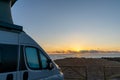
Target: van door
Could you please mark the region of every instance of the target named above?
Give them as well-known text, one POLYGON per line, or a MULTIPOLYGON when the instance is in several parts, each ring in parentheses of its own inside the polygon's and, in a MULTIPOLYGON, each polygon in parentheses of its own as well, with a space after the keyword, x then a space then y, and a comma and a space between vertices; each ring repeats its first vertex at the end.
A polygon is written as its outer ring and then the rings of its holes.
POLYGON ((48 68, 49 62, 47 62, 51 60, 43 53, 45 52, 43 52, 39 49, 34 47, 26 46, 28 47, 24 47, 24 51, 25 55, 24 53, 25 59, 25 63, 27 70, 25 70, 21 73, 22 77, 21 75, 21 80, 57 80, 56 75, 55 77, 56 71, 54 69, 50 69, 49 66, 48 68))
POLYGON ((16 45, 0 44, 0 80, 17 80, 17 69, 18 55, 18 46, 16 45))

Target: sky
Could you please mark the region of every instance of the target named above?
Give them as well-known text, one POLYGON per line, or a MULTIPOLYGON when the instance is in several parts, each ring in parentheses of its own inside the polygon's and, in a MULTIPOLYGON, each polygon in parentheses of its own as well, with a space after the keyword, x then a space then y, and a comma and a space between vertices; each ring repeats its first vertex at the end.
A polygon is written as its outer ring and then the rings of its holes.
POLYGON ((120 50, 120 4, 120 0, 18 0, 12 8, 12 13, 14 24, 21 25, 24 29, 26 33, 27 33, 39 43, 42 48, 46 51, 60 51, 65 50, 63 51, 71 50, 75 51, 84 50, 120 50))

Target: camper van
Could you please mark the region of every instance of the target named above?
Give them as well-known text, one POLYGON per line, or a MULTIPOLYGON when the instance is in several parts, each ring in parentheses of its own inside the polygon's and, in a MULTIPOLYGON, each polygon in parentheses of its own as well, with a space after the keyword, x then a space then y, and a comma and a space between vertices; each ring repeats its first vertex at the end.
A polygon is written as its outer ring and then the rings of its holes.
POLYGON ((29 36, 23 31, 23 28, 24 27, 13 24, 11 15, 11 11, 10 11, 12 6, 13 6, 16 1, 17 0, 0 0, 0 80, 64 80, 63 78, 63 74, 60 69, 50 58, 42 48, 29 36))

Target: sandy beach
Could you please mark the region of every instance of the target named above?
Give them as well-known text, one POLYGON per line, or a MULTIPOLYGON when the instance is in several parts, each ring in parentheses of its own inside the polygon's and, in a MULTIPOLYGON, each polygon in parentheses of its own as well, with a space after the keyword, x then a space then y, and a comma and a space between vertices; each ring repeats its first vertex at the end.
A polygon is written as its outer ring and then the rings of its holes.
POLYGON ((116 75, 119 75, 120 73, 120 62, 116 61, 111 61, 106 59, 96 58, 67 58, 63 59, 59 59, 54 61, 59 65, 63 72, 65 77, 65 80, 112 80, 109 78, 111 78, 116 75))

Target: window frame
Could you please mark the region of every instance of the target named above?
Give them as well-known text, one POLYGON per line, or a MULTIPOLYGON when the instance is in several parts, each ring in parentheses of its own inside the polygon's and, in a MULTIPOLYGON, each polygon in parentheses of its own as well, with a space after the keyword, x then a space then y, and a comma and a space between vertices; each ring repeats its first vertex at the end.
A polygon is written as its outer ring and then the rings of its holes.
MULTIPOLYGON (((24 49, 23 48, 25 55, 24 53, 25 58, 24 56, 25 60, 25 63, 28 68, 28 69, 33 70, 49 70, 49 68, 48 67, 44 68, 43 69, 42 62, 40 55, 41 54, 45 56, 47 60, 52 62, 52 61, 46 54, 43 49, 35 47, 36 46, 25 46, 23 47, 24 49), (27 47, 34 48, 37 50, 37 55, 39 64, 39 68, 31 68, 29 65, 28 60, 27 62, 26 49, 27 47)), ((49 64, 48 63, 48 65, 49 65, 49 64)))
POLYGON ((41 63, 39 57, 39 49, 35 47, 31 46, 24 46, 25 59, 26 61, 25 60, 26 64, 26 65, 29 69, 34 70, 41 70, 42 68, 41 67, 41 63), (39 68, 34 68, 30 67, 28 62, 26 52, 26 48, 33 48, 37 50, 37 55, 39 66, 39 68))

